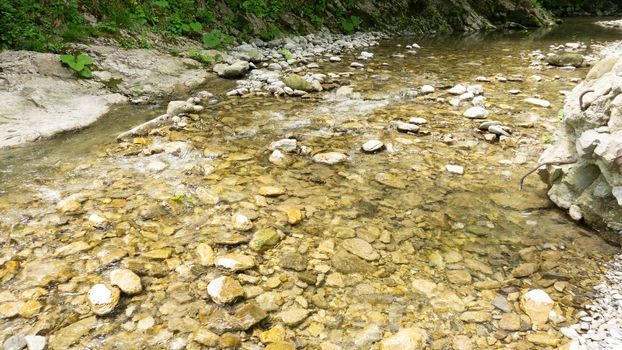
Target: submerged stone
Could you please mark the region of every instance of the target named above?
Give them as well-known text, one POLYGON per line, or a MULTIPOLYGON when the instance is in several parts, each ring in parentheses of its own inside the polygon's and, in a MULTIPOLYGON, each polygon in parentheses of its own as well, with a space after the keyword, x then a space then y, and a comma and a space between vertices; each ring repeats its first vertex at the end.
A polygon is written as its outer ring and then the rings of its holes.
POLYGON ((427 339, 427 333, 422 329, 415 327, 405 328, 399 330, 396 334, 381 341, 379 349, 382 350, 419 350, 424 349, 427 339))
POLYGON ((207 289, 208 293, 213 301, 219 304, 224 304, 229 303, 240 297, 244 295, 244 291, 241 286, 239 282, 235 279, 231 277, 225 276, 221 276, 211 281, 208 285, 207 289))
POLYGON ((312 158, 316 163, 320 163, 324 164, 333 165, 345 162, 348 158, 347 155, 341 153, 335 152, 328 152, 326 153, 319 153, 313 156, 312 158))
POLYGON ((91 306, 92 311, 97 315, 105 315, 111 313, 115 308, 119 301, 120 297, 120 292, 119 288, 103 284, 96 284, 89 290, 88 295, 88 299, 91 306))
POLYGON ((539 327, 547 323, 549 316, 549 314, 553 308, 554 304, 553 300, 550 297, 545 291, 538 289, 533 289, 522 295, 520 302, 521 302, 521 307, 525 313, 529 316, 534 326, 539 327))
POLYGON ((260 229, 254 234, 249 244, 250 247, 255 250, 262 251, 273 247, 280 241, 280 237, 277 231, 273 229, 260 229))

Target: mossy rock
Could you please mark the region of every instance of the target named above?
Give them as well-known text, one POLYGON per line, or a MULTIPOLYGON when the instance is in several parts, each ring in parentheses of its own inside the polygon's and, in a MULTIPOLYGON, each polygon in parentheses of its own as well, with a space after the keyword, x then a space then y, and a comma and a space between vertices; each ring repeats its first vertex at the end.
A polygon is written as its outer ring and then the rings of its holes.
POLYGON ((584 64, 584 59, 582 55, 573 53, 565 53, 561 54, 557 54, 547 57, 547 63, 553 66, 562 67, 572 66, 575 67, 580 67, 584 64))
POLYGON ((308 92, 314 91, 314 89, 311 83, 303 79, 304 78, 299 75, 295 74, 291 74, 283 78, 283 82, 289 87, 295 90, 300 90, 308 92))
POLYGON ((275 246, 280 241, 280 237, 278 233, 273 229, 259 229, 254 235, 252 239, 248 245, 253 249, 259 251, 263 251, 271 248, 275 246))

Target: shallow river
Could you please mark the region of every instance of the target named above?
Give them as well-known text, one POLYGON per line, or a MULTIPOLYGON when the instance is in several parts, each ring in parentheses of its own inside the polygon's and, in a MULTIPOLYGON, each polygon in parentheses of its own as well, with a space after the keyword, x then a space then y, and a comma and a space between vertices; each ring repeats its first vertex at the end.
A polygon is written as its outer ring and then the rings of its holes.
MULTIPOLYGON (((281 339, 304 349, 377 349, 379 340, 403 327, 418 327, 428 332, 427 347, 438 349, 490 348, 543 349, 565 342, 558 328, 578 322, 577 312, 590 301, 591 288, 600 281, 600 263, 619 251, 551 206, 536 174, 526 180, 524 191, 518 191, 519 178, 534 165, 559 123, 558 111, 564 102, 559 90, 571 90, 589 68, 574 71, 530 66, 534 49, 549 53, 549 45, 583 40, 587 45, 622 38, 621 31, 600 29, 586 21, 573 21, 553 29, 507 35, 494 34, 453 38, 396 38, 381 43, 363 69, 348 68, 358 52, 343 55, 343 63, 320 62, 319 72, 351 73, 342 77, 354 88, 355 95, 340 99, 330 92, 308 99, 262 97, 226 98, 222 94, 234 84, 215 82, 209 88, 220 100, 180 127, 127 143, 114 143, 114 135, 162 111, 158 107, 123 107, 90 129, 22 148, 0 152, 0 312, 20 309, 0 322, 0 340, 19 333, 45 335, 51 349, 82 348, 138 349, 145 348, 199 349, 214 332, 221 347, 238 344, 251 350, 281 339), (471 103, 451 106, 447 89, 457 84, 482 84, 490 120, 497 120, 513 129, 512 136, 489 143, 477 128, 480 122, 461 116, 471 103), (143 290, 135 295, 122 294, 112 314, 94 317, 86 295, 93 284, 110 282, 110 272, 122 266, 140 275, 143 290), (530 320, 519 307, 518 296, 530 289, 544 289, 555 302, 558 318, 534 330, 530 320), (231 276, 243 289, 237 299, 218 305, 208 293, 208 283, 221 276, 231 276), (268 145, 283 138, 296 138, 300 153, 285 153, 284 165, 270 163, 268 145), (349 157, 343 164, 327 165, 313 162, 312 154, 337 151, 349 157), (396 131, 395 122, 424 117, 427 121, 415 135, 396 131), (437 91, 414 99, 401 97, 405 90, 431 84, 437 91), (374 138, 383 141, 387 148, 376 154, 363 154, 360 145, 374 138), (527 96, 550 100, 550 109, 524 103, 527 96), (234 271, 218 258, 225 256, 248 264, 234 271), (516 329, 500 322, 505 313, 518 315, 516 329), (416 55, 407 54, 405 46, 415 41, 422 46, 416 55), (464 167, 463 176, 446 170, 449 164, 464 167), (475 82, 478 76, 488 77, 491 82, 475 82), (404 58, 390 57, 403 52, 404 58)), ((278 341, 273 349, 290 349, 278 341)))

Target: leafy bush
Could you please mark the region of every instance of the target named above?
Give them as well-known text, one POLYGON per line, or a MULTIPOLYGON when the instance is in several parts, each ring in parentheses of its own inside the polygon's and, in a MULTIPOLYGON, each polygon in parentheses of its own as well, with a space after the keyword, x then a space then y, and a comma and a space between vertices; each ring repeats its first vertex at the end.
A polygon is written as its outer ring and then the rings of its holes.
POLYGON ((272 40, 276 38, 281 35, 281 32, 276 26, 272 25, 260 31, 259 35, 262 40, 272 40))
POLYGON ((361 21, 359 17, 355 16, 350 16, 350 18, 342 18, 340 22, 343 32, 347 34, 351 34, 355 32, 358 28, 362 22, 361 21))
POLYGON ((65 40, 77 41, 83 39, 90 34, 90 28, 78 10, 78 0, 50 0, 46 1, 20 0, 0 0, 0 48, 9 48, 56 52, 60 51, 65 40))
POLYGON ((220 49, 224 48, 229 45, 233 44, 235 38, 225 33, 218 29, 214 29, 209 32, 205 33, 202 38, 202 42, 205 47, 209 49, 220 49))
POLYGON ((60 61, 67 66, 73 71, 81 78, 92 78, 92 73, 90 67, 93 63, 93 59, 89 56, 85 54, 80 54, 76 56, 68 54, 60 55, 60 61))

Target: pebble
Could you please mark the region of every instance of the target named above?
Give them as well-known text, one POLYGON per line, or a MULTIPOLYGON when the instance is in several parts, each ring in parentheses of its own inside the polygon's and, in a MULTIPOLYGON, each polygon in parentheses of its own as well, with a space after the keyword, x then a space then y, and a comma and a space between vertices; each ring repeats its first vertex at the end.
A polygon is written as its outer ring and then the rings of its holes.
POLYGON ((271 248, 275 246, 280 241, 280 237, 276 230, 269 228, 271 229, 265 228, 267 229, 260 229, 254 233, 253 237, 249 243, 249 246, 253 249, 259 251, 263 251, 271 248))
POLYGON ((309 310, 303 308, 294 307, 284 310, 277 314, 277 318, 281 320, 285 324, 289 326, 295 326, 303 322, 310 314, 309 310))
POLYGON ((489 113, 485 108, 477 106, 475 106, 468 109, 468 110, 464 112, 463 116, 470 119, 484 119, 488 117, 489 113))
POLYGON ((482 96, 476 96, 471 102, 473 106, 476 106, 483 107, 485 103, 486 99, 486 97, 482 96))
POLYGON ((520 278, 529 276, 538 271, 539 267, 538 264, 534 263, 524 263, 519 265, 512 270, 511 275, 516 278, 520 278))
POLYGON ((381 151, 386 148, 385 147, 384 143, 379 140, 369 140, 363 144, 361 148, 363 152, 368 153, 376 153, 381 151))
POLYGON ((199 257, 199 263, 203 266, 210 266, 214 264, 215 256, 215 254, 212 248, 208 244, 204 243, 200 243, 199 245, 198 243, 196 250, 199 257))
POLYGON ((191 338, 196 342, 207 347, 217 348, 220 342, 220 337, 216 334, 207 329, 203 328, 199 328, 195 330, 191 338))
POLYGON ((282 139, 271 143, 267 148, 271 151, 279 150, 285 152, 292 153, 290 152, 295 152, 298 147, 298 143, 296 139, 282 139))
POLYGON ((21 301, 15 301, 11 302, 7 302, 0 304, 0 318, 6 319, 7 318, 12 318, 18 315, 21 308, 23 307, 24 303, 21 301))
POLYGON ((552 105, 551 104, 549 101, 543 99, 533 98, 528 98, 524 100, 527 103, 537 106, 541 107, 548 108, 552 105))
POLYGON ((251 220, 246 216, 242 214, 235 214, 232 219, 233 223, 233 228, 238 231, 242 231, 243 232, 251 230, 253 228, 253 224, 251 220))
POLYGON ((110 274, 110 279, 111 285, 119 287, 123 293, 130 295, 139 294, 142 290, 142 286, 141 281, 139 276, 132 271, 128 269, 114 269, 110 274))
POLYGON ((30 335, 24 337, 28 350, 43 350, 46 346, 47 341, 45 337, 37 335, 30 335))
POLYGON ((447 92, 453 95, 461 95, 467 92, 467 88, 463 85, 461 84, 457 84, 459 85, 456 85, 450 89, 447 92))
POLYGON ((454 174, 463 175, 464 173, 464 167, 458 165, 448 164, 445 167, 447 171, 454 174))
POLYGON ((311 158, 317 163, 332 165, 339 164, 345 162, 348 158, 348 156, 344 154, 336 152, 328 152, 324 153, 320 153, 316 154, 311 158))
POLYGON ((426 331, 416 327, 411 328, 405 328, 401 329, 395 334, 381 341, 379 349, 382 350, 420 350, 424 349, 428 337, 426 331))
POLYGON ((278 186, 261 186, 258 191, 262 196, 269 197, 277 197, 282 195, 286 193, 286 192, 285 188, 278 186))
POLYGON ((279 150, 274 150, 269 157, 269 161, 274 164, 278 166, 283 166, 287 165, 287 157, 279 150))
POLYGON ((448 279, 450 283, 461 285, 468 284, 470 284, 472 280, 471 274, 468 271, 464 270, 452 270, 447 272, 447 279, 448 279))
POLYGON ((499 322, 499 328, 500 328, 507 331, 519 331, 521 328, 521 319, 519 315, 515 313, 504 313, 502 316, 501 320, 499 322))
POLYGON ((3 349, 6 350, 22 350, 27 345, 24 334, 20 333, 17 334, 9 337, 7 337, 3 343, 3 349))
POLYGON ((155 325, 155 320, 152 316, 148 316, 141 319, 137 322, 136 327, 139 330, 143 331, 147 330, 151 328, 155 325))
POLYGON ((419 117, 412 117, 414 118, 410 118, 408 122, 412 124, 420 125, 425 124, 427 123, 427 119, 419 117))
POLYGON ((511 311, 512 309, 508 302, 506 298, 500 295, 494 298, 491 304, 502 311, 507 313, 511 311))
POLYGON ((426 94, 430 94, 435 92, 435 88, 433 86, 429 85, 423 85, 420 89, 421 94, 426 95, 426 94))
POLYGON ((120 296, 120 292, 119 288, 103 284, 96 284, 89 290, 88 295, 88 299, 91 306, 92 311, 97 315, 105 315, 111 313, 115 308, 119 301, 120 296))
POLYGON ((379 260, 380 256, 372 246, 367 242, 359 238, 352 238, 344 241, 342 245, 346 250, 355 255, 368 261, 379 260))
POLYGON ((240 271, 249 269, 255 267, 255 260, 250 256, 239 254, 232 253, 220 257, 215 260, 215 265, 221 267, 225 268, 232 271, 240 271))
POLYGON ((469 85, 467 88, 467 92, 470 93, 475 96, 482 95, 484 92, 482 85, 469 85))
POLYGON ((207 287, 207 291, 209 295, 213 301, 219 304, 227 304, 244 295, 244 291, 242 287, 239 282, 235 279, 231 277, 226 276, 222 276, 210 281, 207 287))
POLYGON ((539 327, 547 323, 549 318, 549 314, 553 308, 554 304, 553 300, 550 297, 544 290, 534 289, 525 293, 521 298, 521 307, 525 313, 529 316, 534 326, 539 327))
POLYGON ((395 122, 398 131, 405 133, 415 133, 419 131, 420 127, 417 125, 409 123, 401 122, 395 122))

